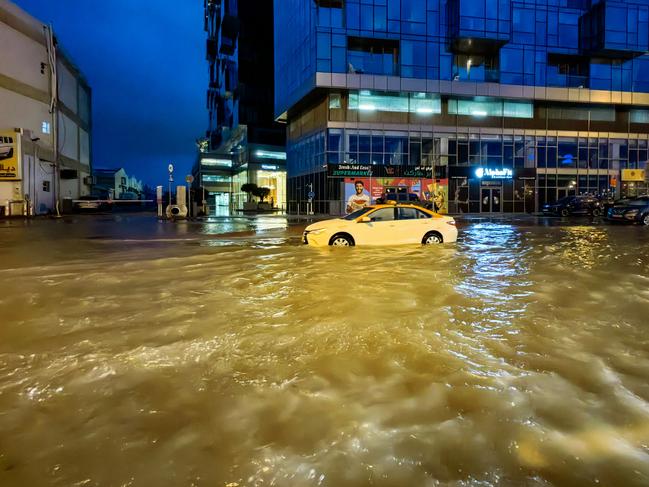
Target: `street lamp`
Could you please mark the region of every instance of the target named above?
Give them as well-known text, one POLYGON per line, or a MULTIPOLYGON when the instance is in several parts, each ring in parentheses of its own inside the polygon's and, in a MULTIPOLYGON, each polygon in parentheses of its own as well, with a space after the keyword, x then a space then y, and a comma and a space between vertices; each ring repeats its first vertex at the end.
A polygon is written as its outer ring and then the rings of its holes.
POLYGON ((173 181, 173 172, 174 168, 173 164, 170 163, 168 166, 169 177, 168 188, 169 193, 168 197, 169 201, 169 206, 173 205, 172 204, 171 189, 171 184, 173 181))

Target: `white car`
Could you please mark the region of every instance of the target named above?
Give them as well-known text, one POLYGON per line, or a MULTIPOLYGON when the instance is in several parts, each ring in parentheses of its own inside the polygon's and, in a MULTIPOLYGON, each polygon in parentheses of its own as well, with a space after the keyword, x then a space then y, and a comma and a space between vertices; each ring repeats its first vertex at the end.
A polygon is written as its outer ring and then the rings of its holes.
POLYGON ((13 139, 10 137, 0 136, 0 160, 8 159, 13 157, 13 139))
POLYGON ((314 246, 396 245, 403 244, 435 244, 456 242, 458 232, 453 217, 441 215, 416 205, 406 204, 383 204, 365 207, 342 218, 321 221, 308 226, 303 233, 303 243, 314 246))

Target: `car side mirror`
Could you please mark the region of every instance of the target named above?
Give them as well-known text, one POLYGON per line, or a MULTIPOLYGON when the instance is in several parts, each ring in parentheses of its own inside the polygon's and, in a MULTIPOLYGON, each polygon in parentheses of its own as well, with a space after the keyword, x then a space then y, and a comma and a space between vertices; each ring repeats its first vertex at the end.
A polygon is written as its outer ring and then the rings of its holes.
POLYGON ((372 219, 370 217, 364 216, 357 221, 359 223, 368 223, 372 221, 372 219))

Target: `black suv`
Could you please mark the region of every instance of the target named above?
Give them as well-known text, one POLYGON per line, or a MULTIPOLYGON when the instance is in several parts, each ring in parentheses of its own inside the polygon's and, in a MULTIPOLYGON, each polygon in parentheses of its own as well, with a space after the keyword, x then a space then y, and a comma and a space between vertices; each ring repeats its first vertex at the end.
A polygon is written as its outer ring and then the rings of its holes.
POLYGON ((570 196, 562 198, 554 203, 544 205, 543 209, 543 213, 563 216, 576 215, 585 215, 600 216, 602 213, 602 203, 597 197, 588 195, 582 196, 570 196))
POLYGON ((638 223, 649 226, 649 196, 647 195, 630 198, 617 201, 614 206, 608 209, 607 215, 607 219, 611 221, 616 221, 634 223, 638 223))

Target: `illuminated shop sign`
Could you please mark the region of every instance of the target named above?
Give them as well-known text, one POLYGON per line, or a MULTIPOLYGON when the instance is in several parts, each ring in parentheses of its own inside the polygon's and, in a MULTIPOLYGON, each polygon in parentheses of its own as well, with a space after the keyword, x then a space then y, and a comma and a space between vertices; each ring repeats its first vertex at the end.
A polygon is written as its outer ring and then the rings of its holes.
POLYGON ((264 170, 274 171, 278 169, 278 166, 276 165, 262 164, 261 167, 264 170))
POLYGON ((480 179, 513 179, 513 170, 510 168, 488 168, 480 167, 475 170, 475 176, 480 179))
POLYGON ((413 166, 383 165, 349 164, 328 164, 328 177, 391 177, 414 178, 433 178, 433 168, 430 166, 413 166))

